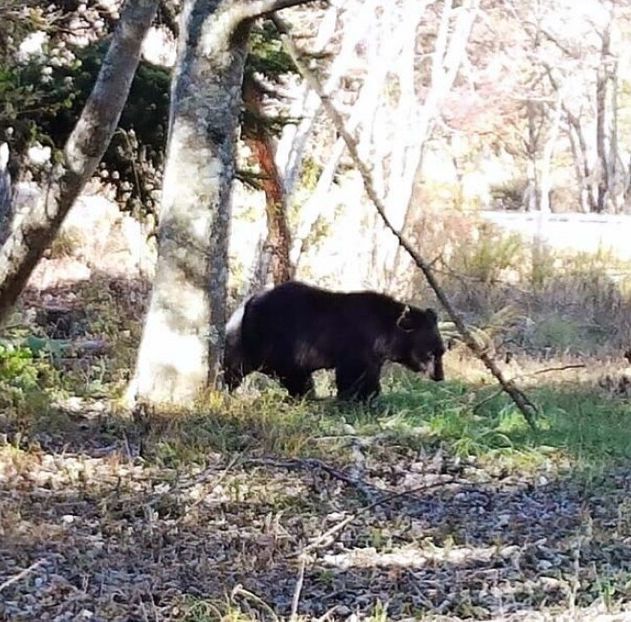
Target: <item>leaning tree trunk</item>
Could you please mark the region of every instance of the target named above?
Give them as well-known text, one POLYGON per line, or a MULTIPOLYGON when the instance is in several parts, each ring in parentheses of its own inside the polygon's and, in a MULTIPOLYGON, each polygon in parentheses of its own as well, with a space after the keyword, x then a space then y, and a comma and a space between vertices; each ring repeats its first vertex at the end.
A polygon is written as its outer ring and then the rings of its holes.
POLYGON ((180 20, 177 56, 171 91, 171 104, 158 243, 158 260, 151 299, 139 351, 135 374, 127 392, 127 403, 190 405, 206 387, 219 385, 225 327, 229 231, 231 212, 230 196, 239 118, 242 101, 241 92, 249 26, 252 19, 278 9, 302 3, 308 0, 184 0, 180 20))
POLYGON ((52 197, 47 196, 13 224, 10 235, 0 251, 0 323, 5 321, 17 298, 24 288, 37 263, 54 238, 75 200, 94 172, 108 146, 119 120, 139 60, 142 41, 157 10, 157 0, 128 0, 102 65, 95 85, 77 123, 64 148, 65 168, 52 197))

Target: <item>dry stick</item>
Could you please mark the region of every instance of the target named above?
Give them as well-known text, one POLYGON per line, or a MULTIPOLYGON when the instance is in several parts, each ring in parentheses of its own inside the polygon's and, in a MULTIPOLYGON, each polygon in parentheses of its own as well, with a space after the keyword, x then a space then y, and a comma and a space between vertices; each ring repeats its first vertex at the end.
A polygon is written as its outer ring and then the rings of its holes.
POLYGON ((386 494, 388 491, 368 483, 360 478, 351 476, 333 467, 318 459, 312 458, 307 458, 303 459, 297 458, 282 461, 265 458, 249 458, 242 463, 245 465, 260 466, 269 466, 275 468, 297 469, 310 470, 320 470, 345 483, 356 488, 369 499, 374 497, 375 493, 386 494))
POLYGON ((294 592, 292 600, 292 605, 290 618, 290 622, 295 622, 298 618, 298 611, 299 603, 303 585, 306 562, 305 556, 302 556, 300 560, 300 564, 294 592))
POLYGON ((0 586, 0 592, 1 592, 8 587, 24 578, 39 567, 45 563, 46 559, 40 559, 25 569, 24 569, 12 577, 3 582, 0 586))
POLYGON ((319 536, 308 545, 288 555, 289 558, 305 556, 304 554, 322 545, 327 539, 336 534, 362 514, 396 499, 409 496, 441 486, 450 484, 465 483, 453 477, 403 491, 393 492, 369 484, 361 480, 349 476, 344 473, 317 459, 293 459, 281 461, 263 458, 252 458, 244 461, 243 465, 268 466, 275 468, 298 468, 321 469, 336 478, 352 486, 359 487, 360 491, 370 497, 375 495, 366 493, 366 489, 370 488, 381 494, 380 497, 364 506, 354 513, 344 519, 319 536))
POLYGON ((399 244, 408 254, 423 273, 427 281, 469 348, 484 364, 500 384, 503 390, 509 395, 532 429, 537 430, 534 418, 538 411, 536 407, 512 380, 506 378, 493 359, 479 347, 473 336, 442 290, 429 264, 412 247, 408 241, 391 223, 385 212, 385 207, 374 188, 371 172, 359 156, 356 140, 346 129, 344 120, 332 103, 316 76, 310 71, 302 61, 298 51, 290 36, 287 25, 275 15, 271 18, 279 32, 286 50, 300 73, 319 97, 325 110, 330 117, 336 129, 342 137, 356 166, 362 177, 366 193, 373 203, 386 227, 395 235, 399 244))
POLYGON ((430 489, 445 485, 459 483, 456 478, 443 480, 406 490, 385 495, 373 502, 362 507, 361 509, 347 517, 319 536, 312 542, 298 551, 288 555, 289 558, 303 555, 308 552, 321 546, 332 536, 336 534, 360 516, 379 506, 389 502, 398 498, 409 496, 421 492, 425 492, 430 489))

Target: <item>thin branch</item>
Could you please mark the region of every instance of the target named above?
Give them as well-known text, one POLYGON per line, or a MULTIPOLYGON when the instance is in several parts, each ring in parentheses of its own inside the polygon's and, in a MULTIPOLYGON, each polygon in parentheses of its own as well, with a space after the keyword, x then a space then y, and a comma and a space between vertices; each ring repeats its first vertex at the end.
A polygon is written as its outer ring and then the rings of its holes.
POLYGON ((251 0, 245 3, 240 1, 234 3, 234 9, 240 21, 257 18, 280 10, 306 4, 316 0, 251 0))
POLYGON ((306 557, 302 556, 300 560, 300 564, 294 592, 292 600, 292 605, 290 619, 289 617, 290 622, 296 622, 298 619, 298 610, 304 579, 304 575, 306 563, 306 557))
POLYGON ((18 573, 12 577, 4 581, 0 586, 0 592, 13 584, 18 582, 27 576, 45 563, 46 559, 40 559, 18 573))
POLYGON ((456 478, 452 478, 435 482, 403 491, 390 493, 366 505, 356 512, 350 515, 335 525, 319 536, 309 544, 298 551, 288 555, 289 558, 301 556, 325 544, 333 536, 341 531, 360 516, 379 506, 400 498, 413 495, 420 492, 425 492, 431 489, 446 485, 459 483, 456 478))
POLYGON ((373 203, 385 225, 397 239, 401 247, 406 251, 423 274, 436 296, 462 336, 465 343, 485 365, 497 380, 505 392, 509 395, 532 429, 536 429, 535 416, 538 412, 536 407, 512 380, 507 379, 490 355, 483 351, 443 291, 430 266, 411 244, 392 224, 386 214, 384 204, 374 188, 371 172, 359 155, 356 139, 347 131, 344 120, 334 106, 317 78, 302 61, 300 55, 289 34, 288 28, 278 16, 272 16, 272 20, 279 32, 284 45, 300 73, 318 95, 324 107, 344 141, 362 177, 366 193, 373 203))
MULTIPOLYGON (((578 369, 585 368, 586 364, 570 364, 561 366, 544 368, 536 370, 535 371, 517 375, 512 378, 513 381, 518 379, 521 380, 531 377, 555 371, 562 371, 570 369, 578 369)), ((500 390, 495 392, 473 405, 472 412, 476 412, 485 404, 491 401, 500 395, 504 391, 500 390)))
POLYGON ((284 461, 264 458, 252 458, 244 461, 243 465, 262 466, 269 466, 275 468, 298 469, 311 471, 318 470, 326 473, 336 479, 356 488, 369 499, 374 499, 376 493, 387 494, 389 491, 373 485, 366 482, 360 478, 349 475, 331 466, 320 460, 313 458, 299 459, 297 458, 284 461))

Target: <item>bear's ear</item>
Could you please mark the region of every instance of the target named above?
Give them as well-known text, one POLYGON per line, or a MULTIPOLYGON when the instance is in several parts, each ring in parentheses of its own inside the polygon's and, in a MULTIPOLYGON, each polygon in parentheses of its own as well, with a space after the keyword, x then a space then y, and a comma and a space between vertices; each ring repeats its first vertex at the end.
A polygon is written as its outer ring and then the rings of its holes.
POLYGON ((407 332, 413 331, 416 327, 412 311, 409 305, 405 305, 401 313, 396 322, 396 325, 403 330, 407 332))

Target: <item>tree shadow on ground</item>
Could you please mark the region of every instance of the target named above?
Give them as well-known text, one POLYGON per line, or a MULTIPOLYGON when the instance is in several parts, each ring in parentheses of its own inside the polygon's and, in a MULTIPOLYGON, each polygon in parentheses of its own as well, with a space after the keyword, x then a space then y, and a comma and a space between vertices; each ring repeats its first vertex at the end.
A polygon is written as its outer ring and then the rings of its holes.
MULTIPOLYGON (((68 418, 66 430, 27 452, 6 445, 0 454, 3 477, 0 483, 0 584, 36 562, 38 566, 3 589, 0 617, 9 620, 82 616, 106 620, 185 619, 190 608, 237 608, 255 620, 269 616, 259 598, 279 616, 289 616, 300 564, 296 555, 304 546, 355 512, 356 518, 310 553, 299 603, 300 615, 345 618, 353 612, 367 615, 385 602, 392 618, 433 613, 478 619, 522 613, 530 619, 557 606, 580 613, 580 608, 628 601, 631 554, 628 498, 631 491, 631 472, 610 466, 591 484, 556 472, 550 465, 525 473, 489 470, 475 460, 464 460, 438 444, 401 450, 396 437, 380 437, 374 453, 367 447, 360 479, 374 488, 406 493, 362 512, 371 501, 365 487, 345 482, 318 468, 287 469, 285 464, 236 462, 224 453, 207 451, 204 462, 168 460, 158 451, 153 460, 130 454, 131 438, 160 443, 137 423, 84 417, 68 418), (73 421, 83 427, 80 433, 72 429, 73 421)), ((172 439, 189 425, 195 429, 185 442, 199 436, 201 421, 164 427, 159 433, 172 439)), ((331 454, 332 462, 346 458, 331 454)))

